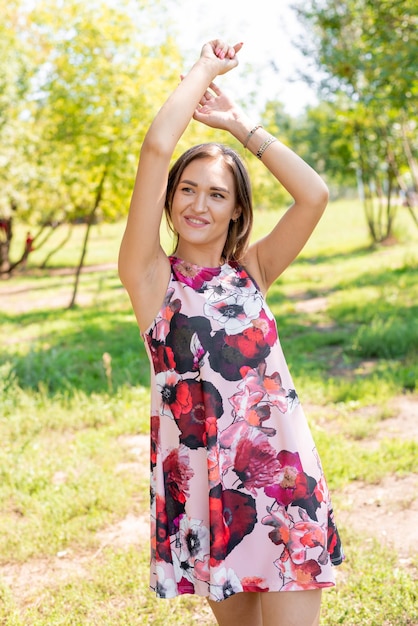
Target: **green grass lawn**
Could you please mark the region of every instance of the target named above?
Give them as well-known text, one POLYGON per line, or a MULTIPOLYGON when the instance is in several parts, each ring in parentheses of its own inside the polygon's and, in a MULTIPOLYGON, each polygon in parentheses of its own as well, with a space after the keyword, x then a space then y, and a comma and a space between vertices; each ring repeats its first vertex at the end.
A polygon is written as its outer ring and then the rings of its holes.
MULTIPOLYGON (((149 372, 148 363, 128 299, 118 279, 115 267, 123 224, 94 226, 86 264, 92 267, 82 275, 76 308, 68 310, 73 278, 65 269, 73 267, 79 258, 83 226, 74 227, 69 243, 50 260, 49 271, 35 269, 55 243, 34 251, 24 272, 0 283, 0 315, 2 334, 0 359, 0 623, 5 626, 102 625, 164 625, 214 624, 204 601, 189 596, 173 601, 156 601, 148 590, 148 541, 122 548, 101 543, 100 532, 130 515, 146 515, 148 507, 147 458, 124 445, 125 438, 148 433, 149 372), (61 554, 68 567, 66 576, 44 575, 61 554)), ((418 401, 418 233, 402 212, 397 225, 397 244, 370 248, 361 208, 354 202, 332 203, 304 252, 272 289, 268 300, 278 322, 281 338, 302 403, 306 405, 329 484, 336 496, 350 483, 378 484, 386 475, 408 476, 417 471, 418 441, 394 437, 377 439, 372 446, 367 446, 380 422, 392 416, 394 399, 404 396, 418 401)), ((418 624, 416 581, 418 562, 416 551, 405 568, 397 555, 370 536, 358 535, 350 525, 340 527, 347 555, 346 563, 338 570, 338 587, 324 593, 323 625, 398 626, 418 624)), ((274 216, 268 212, 256 215, 255 237, 273 224, 274 216)), ((18 228, 17 251, 27 227, 18 228)))

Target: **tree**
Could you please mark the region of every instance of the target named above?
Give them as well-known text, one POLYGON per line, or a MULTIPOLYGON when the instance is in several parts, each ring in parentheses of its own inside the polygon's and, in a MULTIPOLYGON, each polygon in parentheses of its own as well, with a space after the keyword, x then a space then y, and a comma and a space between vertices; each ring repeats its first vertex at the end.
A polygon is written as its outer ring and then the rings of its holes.
MULTIPOLYGON (((99 219, 116 219, 127 212, 140 144, 153 115, 152 102, 164 100, 160 89, 172 89, 179 76, 180 58, 178 51, 169 39, 151 48, 140 41, 137 23, 123 4, 116 8, 100 1, 85 3, 73 0, 63 3, 47 0, 39 3, 30 11, 19 6, 15 23, 14 48, 24 42, 31 54, 37 53, 37 64, 32 64, 29 85, 24 95, 24 115, 20 121, 28 139, 25 144, 26 160, 30 174, 25 179, 23 167, 19 166, 12 190, 23 188, 24 201, 18 204, 20 216, 43 226, 76 221, 86 222, 87 228, 78 273, 85 258, 90 224, 99 219), (151 80, 156 75, 164 77, 165 82, 151 80), (20 25, 24 16, 24 29, 20 25)), ((77 279, 71 305, 75 302, 77 279)), ((16 145, 16 136, 12 136, 12 146, 16 145)), ((8 81, 13 84, 13 75, 8 81)))
POLYGON ((393 201, 393 190, 406 187, 407 181, 416 186, 414 151, 411 128, 416 127, 417 113, 414 103, 418 94, 416 51, 417 47, 417 13, 415 0, 337 0, 312 0, 308 6, 298 6, 298 13, 313 28, 315 50, 304 48, 305 53, 314 57, 325 77, 321 84, 321 92, 324 98, 335 105, 341 98, 348 105, 342 113, 353 135, 353 153, 356 159, 357 176, 372 241, 381 241, 391 235, 396 211, 393 201))
POLYGON ((19 35, 26 27, 25 16, 20 14, 18 1, 0 3, 2 18, 0 25, 0 181, 2 192, 0 199, 0 271, 9 271, 9 250, 13 235, 13 221, 17 210, 26 204, 25 187, 31 175, 29 164, 27 158, 27 148, 32 137, 25 123, 25 119, 28 114, 26 102, 31 89, 31 80, 38 57, 32 53, 25 39, 19 35))

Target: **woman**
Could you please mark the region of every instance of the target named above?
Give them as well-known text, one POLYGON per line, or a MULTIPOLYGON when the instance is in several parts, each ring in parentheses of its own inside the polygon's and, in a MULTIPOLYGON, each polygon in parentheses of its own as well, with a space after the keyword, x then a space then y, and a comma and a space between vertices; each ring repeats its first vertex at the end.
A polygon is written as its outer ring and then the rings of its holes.
POLYGON ((171 597, 188 592, 206 596, 220 626, 318 625, 322 588, 334 585, 332 565, 341 563, 343 557, 320 462, 278 341, 275 321, 263 298, 268 289, 300 252, 326 207, 329 192, 320 177, 299 157, 255 123, 213 83, 214 78, 235 68, 242 43, 232 47, 217 39, 204 45, 200 57, 159 111, 144 138, 126 230, 121 245, 119 267, 121 279, 129 294, 151 363, 151 523, 152 537, 151 586, 159 597, 171 597), (249 246, 252 217, 251 192, 247 173, 237 153, 219 144, 196 145, 184 154, 168 172, 175 146, 192 118, 209 126, 228 131, 262 161, 295 200, 272 231, 261 240, 249 246), (168 257, 160 245, 159 232, 164 209, 178 241, 173 255, 168 257))

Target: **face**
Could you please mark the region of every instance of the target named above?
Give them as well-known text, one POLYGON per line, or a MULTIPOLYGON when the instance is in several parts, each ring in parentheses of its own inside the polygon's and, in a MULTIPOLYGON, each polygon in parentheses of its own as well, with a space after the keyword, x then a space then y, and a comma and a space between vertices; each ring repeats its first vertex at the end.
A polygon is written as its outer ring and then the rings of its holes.
POLYGON ((204 246, 222 252, 231 219, 236 219, 240 212, 236 205, 236 198, 233 174, 221 158, 194 159, 184 170, 173 196, 171 215, 174 228, 179 237, 179 244, 178 248, 186 246, 204 246))

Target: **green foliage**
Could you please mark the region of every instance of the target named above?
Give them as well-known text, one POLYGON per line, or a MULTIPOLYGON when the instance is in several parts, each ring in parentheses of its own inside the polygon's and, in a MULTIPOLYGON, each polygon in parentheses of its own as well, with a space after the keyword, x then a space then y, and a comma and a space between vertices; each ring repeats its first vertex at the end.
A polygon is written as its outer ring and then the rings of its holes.
POLYGON ((348 528, 345 534, 346 546, 349 556, 344 566, 345 571, 336 588, 326 594, 326 601, 322 615, 323 623, 332 626, 340 624, 347 626, 399 626, 413 626, 418 618, 417 601, 417 592, 412 577, 397 566, 395 554, 391 554, 387 548, 372 540, 364 540, 360 542, 348 528))
POLYGON ((40 0, 34 3, 16 2, 8 5, 2 27, 5 37, 0 50, 0 65, 5 87, 0 105, 0 132, 3 140, 0 155, 0 179, 7 178, 8 193, 3 201, 5 212, 12 199, 20 216, 37 224, 86 218, 92 212, 103 178, 104 184, 96 217, 114 219, 126 213, 142 138, 151 120, 155 101, 160 103, 165 96, 162 92, 176 85, 181 64, 179 53, 167 34, 165 41, 151 48, 143 42, 140 29, 148 26, 148 20, 143 19, 142 3, 134 7, 121 2, 118 6, 101 1, 84 3, 77 0, 61 3, 51 0, 40 0), (154 81, 156 75, 164 76, 164 81, 154 81))
MULTIPOLYGON (((342 2, 314 0, 298 5, 298 12, 314 34, 314 47, 303 46, 304 53, 314 60, 324 76, 321 87, 322 97, 329 102, 328 121, 334 112, 333 128, 340 128, 341 140, 321 124, 322 136, 330 139, 328 147, 319 142, 318 147, 327 163, 330 172, 335 173, 335 168, 343 165, 342 173, 356 174, 359 194, 363 201, 366 219, 372 241, 381 242, 392 235, 397 208, 395 192, 398 188, 405 194, 417 188, 416 172, 416 136, 417 110, 413 103, 418 91, 416 52, 417 40, 417 18, 414 0, 404 1, 400 12, 398 0, 379 2, 367 0, 346 0, 342 2)), ((418 221, 414 207, 408 203, 415 225, 418 221)), ((317 116, 320 124, 323 105, 322 101, 317 116)), ((314 131, 313 136, 321 137, 321 132, 314 131)))
MULTIPOLYGON (((131 316, 121 313, 106 311, 103 306, 99 317, 94 309, 87 310, 63 311, 58 318, 53 312, 28 313, 16 316, 14 320, 20 322, 29 331, 48 325, 49 331, 48 336, 40 335, 38 340, 22 346, 14 359, 14 370, 23 388, 38 389, 40 385, 51 394, 65 390, 70 393, 77 389, 90 393, 101 391, 110 383, 114 391, 125 384, 146 384, 148 380, 148 368, 144 366, 146 359, 142 340, 131 316), (107 381, 103 358, 103 353, 108 353, 112 361, 112 372, 111 381, 107 381)), ((10 323, 10 318, 3 317, 4 324, 10 323)))

